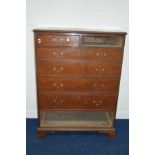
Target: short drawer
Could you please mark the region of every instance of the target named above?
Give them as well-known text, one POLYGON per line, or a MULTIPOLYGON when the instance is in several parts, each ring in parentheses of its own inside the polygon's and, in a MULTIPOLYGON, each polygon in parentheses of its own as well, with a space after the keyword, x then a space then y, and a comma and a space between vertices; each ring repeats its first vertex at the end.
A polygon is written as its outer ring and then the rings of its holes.
POLYGON ((116 94, 118 93, 119 85, 119 78, 38 78, 38 91, 59 92, 96 92, 112 94, 116 94))
POLYGON ((79 46, 79 36, 63 35, 58 35, 44 34, 40 34, 42 35, 38 35, 36 38, 36 45, 39 46, 46 46, 44 47, 49 46, 79 46))
POLYGON ((93 46, 108 47, 122 47, 123 43, 123 37, 121 36, 97 36, 91 35, 93 36, 89 35, 82 35, 80 41, 80 46, 93 46))
POLYGON ((95 61, 113 62, 122 63, 123 53, 121 48, 105 48, 107 47, 101 48, 66 48, 68 47, 60 48, 54 48, 56 47, 50 48, 43 48, 39 47, 41 48, 37 48, 37 52, 36 53, 37 59, 47 59, 64 60, 64 61, 71 60, 78 60, 95 61))
POLYGON ((48 93, 39 93, 38 100, 39 101, 39 105, 40 109, 60 109, 58 110, 73 109, 79 110, 86 109, 104 109, 102 110, 109 109, 114 109, 116 105, 117 101, 117 96, 110 96, 92 95, 59 95, 48 93))
POLYGON ((85 77, 91 76, 98 77, 96 76, 109 77, 119 77, 121 72, 121 64, 107 63, 88 63, 80 62, 68 62, 64 63, 60 62, 39 61, 37 61, 37 70, 38 76, 87 76, 85 77))

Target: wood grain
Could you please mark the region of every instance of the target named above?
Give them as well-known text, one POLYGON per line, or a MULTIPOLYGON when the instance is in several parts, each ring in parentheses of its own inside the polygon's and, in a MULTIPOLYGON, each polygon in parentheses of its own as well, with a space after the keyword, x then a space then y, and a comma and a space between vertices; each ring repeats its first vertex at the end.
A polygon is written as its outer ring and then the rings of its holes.
POLYGON ((54 61, 67 61, 71 60, 75 61, 79 60, 80 61, 88 61, 92 62, 96 61, 107 62, 111 62, 122 63, 122 55, 123 57, 122 49, 120 48, 105 48, 107 47, 101 48, 81 48, 70 48, 66 47, 62 48, 58 47, 60 48, 52 47, 54 48, 43 48, 39 47, 41 48, 37 48, 37 50, 36 54, 37 60, 48 60, 50 59, 54 61))
POLYGON ((37 46, 45 47, 56 46, 79 46, 79 36, 75 36, 63 35, 50 35, 52 34, 47 35, 41 34, 42 35, 38 35, 36 39, 36 42, 37 46))
POLYGON ((79 109, 77 110, 84 109, 100 109, 104 110, 109 109, 114 109, 115 106, 117 102, 117 96, 111 96, 113 95, 108 96, 100 95, 69 95, 67 94, 61 95, 50 93, 39 93, 39 97, 38 100, 40 109, 53 109, 58 110, 79 109))
POLYGON ((74 76, 85 75, 86 77, 97 76, 97 75, 103 77, 120 77, 121 71, 121 64, 107 63, 98 63, 80 62, 61 62, 43 61, 37 61, 37 68, 38 76, 47 76, 74 76))
POLYGON ((119 86, 119 78, 38 78, 38 91, 43 92, 41 91, 50 92, 71 92, 69 93, 76 92, 84 92, 82 93, 89 92, 97 92, 107 94, 118 94, 119 86))

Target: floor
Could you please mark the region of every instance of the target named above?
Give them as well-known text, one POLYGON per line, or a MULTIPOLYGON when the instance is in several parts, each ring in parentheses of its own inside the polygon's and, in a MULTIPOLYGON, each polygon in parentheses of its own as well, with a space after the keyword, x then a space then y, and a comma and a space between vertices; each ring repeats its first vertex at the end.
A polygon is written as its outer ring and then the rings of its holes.
POLYGON ((26 120, 27 126, 26 128, 27 132, 27 143, 26 149, 27 151, 27 155, 128 155, 129 153, 129 120, 127 119, 117 119, 116 122, 116 128, 117 130, 115 139, 111 140, 107 138, 104 134, 101 134, 93 132, 57 132, 53 134, 51 133, 47 134, 45 138, 40 140, 37 136, 37 120, 35 119, 28 119, 26 120))

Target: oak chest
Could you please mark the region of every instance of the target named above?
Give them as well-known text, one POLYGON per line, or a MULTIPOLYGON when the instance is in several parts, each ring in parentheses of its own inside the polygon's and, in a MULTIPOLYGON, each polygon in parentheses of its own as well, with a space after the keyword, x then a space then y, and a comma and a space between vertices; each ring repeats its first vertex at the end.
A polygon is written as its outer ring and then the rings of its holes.
POLYGON ((48 30, 34 29, 35 39, 35 46, 36 68, 37 93, 38 111, 38 137, 45 137, 46 132, 63 131, 99 131, 107 134, 109 138, 113 138, 115 134, 115 120, 120 79, 121 75, 121 70, 126 32, 109 32, 93 31, 71 30, 48 30))

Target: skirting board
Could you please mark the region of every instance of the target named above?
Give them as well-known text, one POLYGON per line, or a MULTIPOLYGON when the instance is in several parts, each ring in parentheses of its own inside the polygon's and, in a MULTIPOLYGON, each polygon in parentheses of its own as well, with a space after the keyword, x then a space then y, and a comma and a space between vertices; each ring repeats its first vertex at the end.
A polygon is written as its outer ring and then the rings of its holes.
MULTIPOLYGON (((129 119, 129 115, 128 110, 123 110, 125 111, 117 111, 117 113, 116 118, 119 119, 129 119)), ((37 118, 37 112, 38 111, 34 110, 30 109, 32 110, 27 110, 26 113, 26 118, 37 118)))

